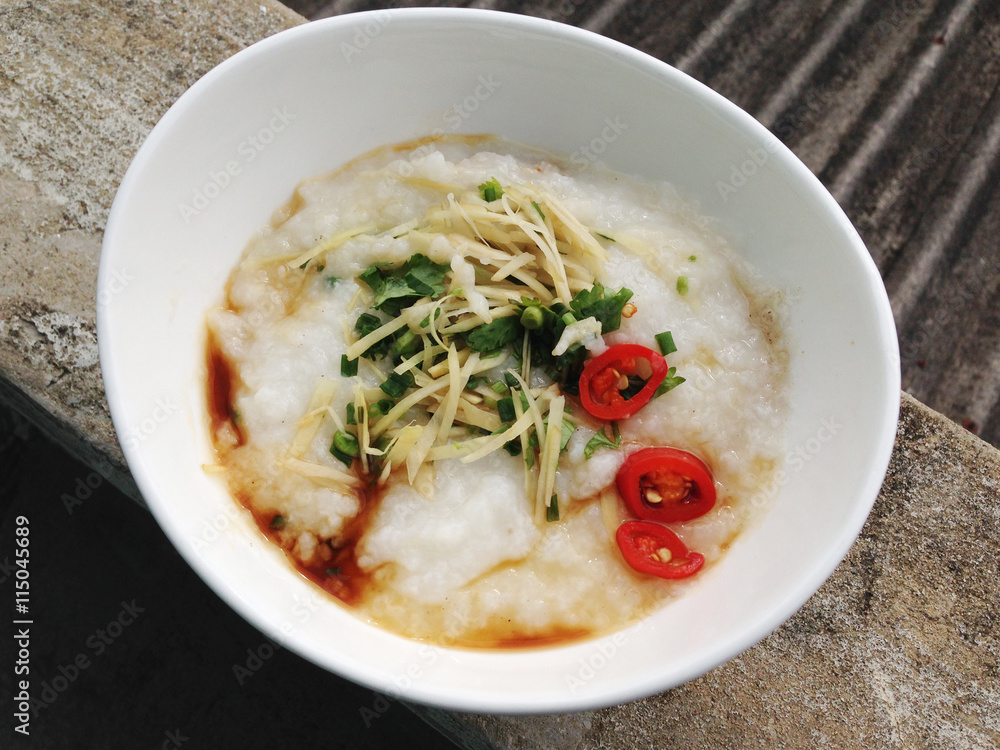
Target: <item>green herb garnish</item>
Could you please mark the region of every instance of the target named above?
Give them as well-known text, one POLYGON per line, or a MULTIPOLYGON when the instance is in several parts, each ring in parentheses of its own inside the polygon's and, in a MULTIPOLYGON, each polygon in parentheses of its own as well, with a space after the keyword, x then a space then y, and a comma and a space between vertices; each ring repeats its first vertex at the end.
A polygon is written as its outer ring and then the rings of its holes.
POLYGON ((329 451, 332 455, 349 467, 353 462, 356 457, 360 456, 360 445, 357 437, 354 435, 345 431, 337 431, 334 435, 329 451))
POLYGON ((550 522, 559 521, 559 511, 558 498, 556 494, 553 494, 547 507, 546 512, 546 521, 550 522))
MULTIPOLYGON (((564 451, 566 448, 570 439, 576 430, 576 426, 572 421, 565 417, 562 419, 560 442, 560 451, 564 451)), ((548 418, 547 416, 542 420, 546 430, 548 429, 548 418)))
POLYGON ((678 293, 682 296, 686 295, 689 290, 689 284, 687 276, 679 276, 676 283, 676 289, 678 293))
POLYGON ((497 409, 501 422, 512 422, 517 418, 514 406, 513 398, 507 397, 497 401, 497 409))
POLYGON ((520 318, 521 325, 527 330, 531 331, 541 328, 544 322, 545 318, 544 314, 540 305, 532 305, 524 308, 520 318))
POLYGON ((389 399, 382 399, 377 402, 368 406, 368 414, 369 418, 377 418, 377 417, 386 415, 392 408, 395 403, 389 399))
POLYGON ((396 361, 401 360, 411 356, 417 353, 421 346, 421 340, 419 336, 407 327, 395 340, 390 347, 389 353, 396 361))
MULTIPOLYGON (((382 320, 377 316, 370 313, 362 313, 355 323, 355 329, 360 339, 380 328, 383 324, 382 320)), ((369 349, 364 352, 363 356, 370 359, 377 359, 386 356, 394 338, 390 336, 383 339, 372 345, 369 349)))
POLYGON ((491 352, 502 348, 516 339, 520 336, 522 329, 517 316, 499 318, 490 323, 474 329, 467 334, 465 339, 473 351, 484 352, 491 352))
POLYGON ((666 356, 677 351, 677 349, 670 331, 665 331, 656 335, 655 339, 663 356, 666 356))
POLYGON ((379 386, 382 391, 392 398, 399 399, 414 383, 414 377, 410 372, 402 373, 390 372, 387 378, 379 386))
POLYGON ((570 302, 570 306, 578 319, 593 317, 602 323, 602 335, 620 329, 622 311, 625 305, 633 295, 632 290, 623 287, 616 292, 609 292, 600 284, 595 284, 592 289, 579 291, 570 302))
POLYGON ((616 434, 615 439, 609 439, 603 429, 599 431, 589 440, 584 449, 584 457, 587 461, 591 458, 598 448, 605 447, 616 449, 620 447, 621 443, 621 436, 616 434))
POLYGON ((348 358, 346 354, 343 354, 341 361, 341 377, 352 377, 357 375, 358 371, 358 360, 356 359, 352 360, 348 358))
POLYGON ((429 297, 435 299, 445 292, 443 282, 445 275, 450 269, 449 265, 435 263, 425 256, 419 253, 412 256, 399 268, 387 268, 382 264, 374 264, 357 277, 372 290, 375 296, 372 307, 393 316, 398 316, 403 308, 408 307, 422 297, 429 297))
POLYGON ((495 177, 484 183, 479 185, 479 192, 484 201, 491 202, 497 200, 504 194, 504 190, 495 177))
POLYGON ((654 393, 654 397, 659 396, 669 391, 683 383, 687 379, 676 375, 676 367, 669 367, 667 375, 660 385, 654 393))

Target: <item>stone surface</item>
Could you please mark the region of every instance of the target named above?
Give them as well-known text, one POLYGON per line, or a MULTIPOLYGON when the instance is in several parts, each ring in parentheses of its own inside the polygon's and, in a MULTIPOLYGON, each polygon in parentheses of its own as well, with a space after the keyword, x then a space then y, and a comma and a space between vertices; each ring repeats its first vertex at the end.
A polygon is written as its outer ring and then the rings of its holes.
POLYGON ((303 21, 301 17, 273 0, 251 3, 240 0, 195 0, 148 2, 104 0, 6 3, 0 4, 0 245, 0 395, 72 453, 102 470, 120 489, 138 498, 113 431, 100 376, 95 325, 97 273, 103 230, 115 192, 132 158, 154 124, 190 85, 225 58, 258 40, 303 21))
POLYGON ((884 486, 857 543, 829 580, 794 617, 754 647, 699 679, 649 699, 603 710, 570 715, 523 717, 459 715, 417 708, 426 718, 476 750, 526 748, 572 750, 666 747, 751 749, 794 748, 919 748, 949 750, 983 750, 1000 747, 1000 595, 997 551, 1000 547, 1000 451, 904 394, 895 448, 884 486))
MULTIPOLYGON (((596 31, 674 65, 741 106, 779 137, 827 186, 861 234, 886 284, 900 333, 903 389, 1000 447, 1000 247, 995 240, 1000 220, 1000 4, 992 0, 759 0, 483 0, 436 0, 424 4, 463 5, 524 13, 596 31)), ((413 0, 285 0, 310 19, 346 12, 413 5, 413 0)))
POLYGON ((86 466, 75 461, 0 404, 0 596, 6 616, 0 620, 0 724, 0 747, 4 750, 202 750, 259 749, 386 750, 405 738, 405 750, 455 750, 436 730, 398 704, 312 664, 264 636, 220 599, 175 551, 149 512, 128 500, 86 466), (13 539, 20 515, 30 518, 30 650, 28 675, 15 676, 11 666, 21 658, 14 638, 21 626, 8 615, 15 583, 13 539), (30 679, 30 736, 14 733, 13 698, 18 692, 17 679, 30 679))
MULTIPOLYGON (((872 516, 846 561, 797 615, 754 648, 698 680, 648 700, 585 714, 533 717, 483 717, 413 708, 469 748, 800 747, 984 748, 1000 746, 1000 649, 997 626, 1000 453, 904 394, 901 425, 890 470, 872 516)), ((276 3, 196 0, 5 2, 0 9, 0 254, 0 396, 124 490, 134 494, 105 404, 97 358, 94 298, 102 229, 119 181, 143 138, 175 99, 203 73, 244 46, 303 20, 276 3)), ((674 57, 696 72, 715 52, 741 62, 723 68, 722 82, 744 80, 747 56, 716 44, 744 19, 757 24, 749 3, 737 0, 723 12, 721 25, 702 27, 691 3, 684 3, 687 45, 676 39, 677 24, 645 24, 670 36, 674 57)), ((609 33, 621 35, 647 5, 587 2, 561 3, 604 19, 609 33), (618 4, 630 10, 616 17, 618 4)), ((923 39, 925 3, 898 4, 901 27, 923 39)), ((815 104, 793 129, 803 150, 825 131, 805 125, 822 116, 824 104, 815 104)), ((789 109, 771 105, 760 89, 755 100, 780 125, 803 90, 789 92, 789 109)), ((835 90, 834 104, 850 100, 846 82, 835 90)), ((846 163, 851 159, 827 155, 813 165, 846 163)), ((866 16, 845 19, 845 38, 866 16)), ((983 125, 982 143, 992 144, 992 130, 983 125)), ((973 18, 996 29, 995 18, 973 18)), ((782 58, 782 68, 794 69, 794 60, 782 58)), ((667 11, 649 3, 651 16, 667 11)), ((857 195, 880 195, 876 186, 857 195)), ((876 97, 869 106, 882 113, 876 97)))

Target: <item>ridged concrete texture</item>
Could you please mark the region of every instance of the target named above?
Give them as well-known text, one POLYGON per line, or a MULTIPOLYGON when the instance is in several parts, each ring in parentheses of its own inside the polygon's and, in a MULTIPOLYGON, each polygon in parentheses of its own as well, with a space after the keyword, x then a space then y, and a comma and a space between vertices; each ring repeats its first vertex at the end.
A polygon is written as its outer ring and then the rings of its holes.
MULTIPOLYGON (((794 0, 648 2, 613 0, 545 0, 539 3, 490 1, 473 4, 557 18, 613 36, 689 71, 758 116, 824 180, 858 226, 887 282, 902 335, 904 387, 996 443, 1000 437, 1000 356, 997 171, 1000 160, 1000 5, 972 0, 854 0, 801 3, 794 0)), ((845 562, 797 615, 754 648, 698 680, 648 700, 595 712, 556 717, 484 717, 413 708, 469 748, 806 747, 977 748, 1000 747, 1000 574, 996 562, 1000 541, 1000 452, 904 393, 895 454, 875 510, 845 562)), ((275 2, 172 0, 52 2, 5 2, 0 11, 0 396, 118 486, 135 493, 111 426, 98 366, 95 332, 95 287, 102 232, 116 187, 145 135, 185 88, 238 49, 303 20, 275 2)), ((392 4, 341 0, 300 4, 303 11, 317 16, 392 4)))

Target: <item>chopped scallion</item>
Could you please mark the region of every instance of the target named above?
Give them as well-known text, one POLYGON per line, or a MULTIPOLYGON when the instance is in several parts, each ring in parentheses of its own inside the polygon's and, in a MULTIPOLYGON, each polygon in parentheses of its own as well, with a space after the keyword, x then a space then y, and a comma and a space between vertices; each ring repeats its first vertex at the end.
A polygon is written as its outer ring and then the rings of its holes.
POLYGON ((332 444, 337 450, 355 457, 360 456, 360 445, 356 436, 345 431, 337 431, 334 435, 332 444))
POLYGON ((546 512, 546 521, 550 522, 559 521, 559 507, 557 494, 553 494, 547 507, 546 512))
POLYGON ((513 422, 517 418, 514 406, 513 400, 510 396, 497 401, 497 408, 499 416, 502 422, 513 422))
POLYGON ((360 444, 356 436, 350 433, 343 431, 337 431, 334 435, 330 450, 331 454, 346 465, 350 466, 355 458, 360 455, 360 444))
POLYGON ((517 456, 521 454, 522 450, 521 444, 519 439, 513 439, 504 445, 504 448, 509 455, 513 456, 517 456))
POLYGON ((420 344, 420 338, 411 329, 406 329, 393 343, 390 349, 390 353, 395 357, 401 359, 411 356, 417 352, 420 344))
POLYGON ((529 331, 540 329, 544 321, 544 314, 542 310, 539 306, 527 306, 521 314, 520 321, 522 326, 529 331))
POLYGON ((358 359, 350 360, 345 353, 341 360, 341 377, 352 377, 357 375, 358 371, 358 359))
POLYGON ((662 355, 666 356, 677 351, 677 349, 670 331, 665 331, 656 335, 655 339, 661 351, 662 355))
POLYGON ((369 418, 376 418, 385 415, 392 409, 394 402, 388 399, 383 399, 373 404, 369 405, 368 410, 368 414, 369 418))
POLYGON ((414 378, 412 374, 408 372, 404 373, 391 372, 385 381, 380 384, 379 388, 389 396, 396 399, 400 398, 414 383, 414 378))
POLYGON ((491 202, 498 199, 504 194, 504 190, 495 177, 479 186, 479 192, 484 201, 491 202))
POLYGON ((687 276, 679 276, 676 283, 676 289, 678 293, 682 296, 686 295, 689 290, 689 282, 687 276))

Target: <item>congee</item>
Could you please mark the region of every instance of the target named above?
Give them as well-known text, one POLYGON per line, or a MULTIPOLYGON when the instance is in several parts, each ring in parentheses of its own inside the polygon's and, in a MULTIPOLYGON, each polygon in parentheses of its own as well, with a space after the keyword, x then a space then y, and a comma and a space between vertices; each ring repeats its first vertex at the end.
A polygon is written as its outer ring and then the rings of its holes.
POLYGON ((306 180, 252 239, 208 321, 208 392, 213 415, 212 437, 228 488, 304 575, 367 621, 407 637, 467 647, 532 646, 591 636, 626 627, 710 574, 739 533, 766 509, 762 488, 773 484, 783 453, 787 357, 778 316, 780 293, 764 284, 713 224, 667 184, 652 184, 488 137, 432 138, 378 149, 323 177, 306 180))

